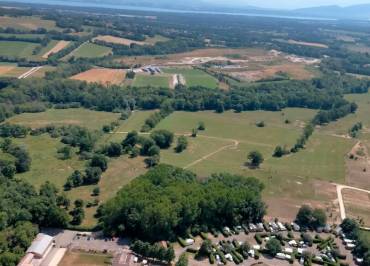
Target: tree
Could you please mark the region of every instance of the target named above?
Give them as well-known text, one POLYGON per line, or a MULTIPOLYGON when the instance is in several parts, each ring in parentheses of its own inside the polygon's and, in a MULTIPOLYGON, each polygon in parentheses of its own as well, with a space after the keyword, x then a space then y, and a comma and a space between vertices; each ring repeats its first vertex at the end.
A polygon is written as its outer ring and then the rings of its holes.
POLYGON ((327 219, 326 215, 323 209, 321 209, 315 208, 312 214, 312 220, 311 226, 316 229, 320 227, 324 227, 326 225, 327 219))
POLYGON ((106 154, 110 157, 119 157, 122 153, 122 145, 118 143, 112 142, 111 142, 106 149, 106 154))
POLYGON ((102 172, 101 168, 97 167, 87 167, 85 171, 85 175, 83 178, 83 183, 86 185, 97 184, 100 180, 102 172))
POLYGON ((126 75, 126 79, 131 79, 131 80, 135 78, 136 73, 133 71, 131 70, 127 72, 126 75))
POLYGON ((151 146, 148 150, 148 151, 147 155, 150 156, 156 156, 157 154, 157 157, 160 153, 160 148, 156 145, 151 146))
POLYGON ((75 187, 81 186, 83 183, 83 175, 79 170, 75 170, 67 180, 66 186, 70 188, 75 187))
POLYGON ((282 247, 281 246, 280 241, 275 238, 271 238, 266 244, 266 248, 271 256, 276 256, 276 254, 281 252, 282 251, 282 247))
POLYGON ((258 167, 263 163, 264 159, 262 154, 258 151, 253 151, 248 154, 248 156, 249 164, 254 167, 258 167))
POLYGON ((212 242, 210 240, 206 239, 207 240, 204 240, 197 254, 198 259, 199 258, 204 257, 208 257, 212 252, 212 242))
POLYGON ((72 148, 69 146, 65 146, 63 147, 59 149, 58 149, 57 153, 61 155, 60 156, 59 158, 62 160, 66 160, 71 158, 72 154, 72 148))
POLYGON ((191 135, 193 138, 197 137, 198 131, 197 129, 192 129, 192 134, 191 135))
POLYGON ((186 137, 184 136, 180 136, 177 141, 177 145, 175 149, 175 150, 177 153, 181 153, 182 151, 186 150, 186 149, 188 145, 188 141, 186 137))
POLYGON ((147 157, 144 161, 147 167, 150 168, 155 166, 159 164, 160 160, 160 156, 159 155, 156 155, 152 156, 148 158, 147 157))
POLYGON ((205 128, 205 123, 203 122, 199 122, 198 126, 198 130, 203 131, 207 128, 205 128))
POLYGON ((350 238, 355 239, 358 237, 359 231, 359 225, 355 220, 347 218, 345 218, 342 222, 340 226, 341 226, 343 233, 350 238))
POLYGON ((99 187, 95 187, 93 190, 92 195, 95 196, 99 196, 100 192, 100 188, 99 187))
POLYGON ((186 253, 187 252, 185 252, 181 254, 178 260, 175 265, 176 266, 188 266, 188 257, 186 253))
POLYGON ((286 147, 277 146, 274 151, 273 156, 274 157, 280 158, 281 157, 290 153, 286 148, 286 147))
POLYGON ((299 210, 296 217, 296 222, 301 226, 306 228, 310 226, 312 219, 312 214, 313 212, 312 208, 307 205, 303 205, 299 210))
POLYGON ((102 172, 106 171, 108 167, 108 163, 107 158, 103 155, 99 154, 95 154, 92 158, 90 164, 90 166, 96 168, 94 167, 100 168, 102 172))
POLYGON ((157 130, 153 132, 152 132, 150 136, 161 149, 165 149, 170 147, 172 143, 174 138, 174 134, 171 132, 167 130, 157 130))
POLYGON ((261 127, 259 128, 265 127, 265 122, 263 121, 259 121, 261 122, 257 122, 256 125, 257 127, 261 127))
POLYGON ((306 205, 303 205, 299 210, 296 217, 296 221, 301 227, 306 228, 316 229, 320 227, 324 227, 326 224, 327 218, 325 212, 321 209, 314 209, 314 210, 310 207, 306 205))
POLYGON ((122 142, 122 146, 125 147, 129 146, 133 147, 137 144, 139 139, 139 135, 137 131, 132 131, 128 133, 126 137, 122 142))

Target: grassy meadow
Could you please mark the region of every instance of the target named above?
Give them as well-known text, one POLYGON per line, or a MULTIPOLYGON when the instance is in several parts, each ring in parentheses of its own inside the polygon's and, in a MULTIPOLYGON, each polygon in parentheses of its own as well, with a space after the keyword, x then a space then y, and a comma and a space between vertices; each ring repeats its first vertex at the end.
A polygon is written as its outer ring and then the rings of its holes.
POLYGON ((57 125, 78 125, 89 129, 96 130, 100 130, 102 126, 111 122, 115 121, 119 118, 119 114, 103 112, 94 111, 81 108, 77 108, 73 109, 49 109, 45 112, 37 113, 24 113, 13 117, 8 120, 9 123, 19 124, 33 128, 39 128, 48 125, 52 124, 57 125))
POLYGON ((108 47, 103 46, 94 44, 95 43, 86 42, 73 51, 68 55, 64 58, 67 59, 73 56, 76 58, 92 58, 101 57, 110 54, 112 51, 112 49, 108 47))
MULTIPOLYGON (((254 176, 260 179, 266 186, 264 197, 271 199, 281 198, 298 201, 328 200, 318 195, 315 186, 316 180, 344 183, 345 173, 344 157, 356 141, 333 135, 324 127, 315 131, 303 151, 280 158, 271 157, 277 145, 291 147, 302 132, 305 123, 312 119, 317 111, 306 109, 288 108, 278 112, 259 111, 236 113, 230 111, 220 114, 208 111, 200 112, 175 112, 160 122, 155 129, 167 129, 177 134, 174 143, 169 149, 161 151, 161 162, 188 169, 198 174, 201 178, 209 176, 213 173, 228 172, 245 176, 254 176), (246 166, 247 154, 254 150, 259 150, 264 156, 265 160, 259 169, 251 169, 246 166), (183 153, 177 153, 173 150, 179 135, 187 135, 189 146, 183 153), (201 121, 205 123, 206 129, 198 132, 198 136, 194 139, 188 135, 201 121), (263 120, 267 126, 260 128, 255 125, 263 120)), ((30 137, 15 140, 20 144, 25 145, 32 155, 32 170, 17 177, 26 179, 37 186, 48 180, 54 182, 60 189, 74 169, 84 169, 86 161, 79 161, 76 154, 72 159, 64 161, 58 159, 56 151, 63 145, 58 139, 53 139, 46 135, 30 137)), ((43 113, 33 114, 22 114, 9 119, 9 122, 35 127, 40 127, 49 124, 76 124, 92 129, 100 130, 103 125, 118 119, 119 114, 115 114, 79 109, 56 110, 51 109, 43 113)), ((109 168, 103 175, 99 185, 101 192, 98 200, 105 201, 114 196, 117 191, 137 176, 146 172, 142 157, 131 159, 126 156, 109 159, 109 168)), ((135 111, 128 120, 120 122, 114 133, 102 135, 98 142, 98 146, 111 142, 121 142, 128 132, 134 130, 139 131, 145 121, 154 111, 135 111)), ((87 202, 95 200, 91 194, 94 186, 83 186, 67 192, 72 201, 80 197, 87 202)), ((96 208, 86 208, 86 217, 83 226, 93 226, 96 222, 94 215, 96 208)))
POLYGON ((0 41, 0 56, 9 56, 23 58, 31 57, 32 55, 33 50, 38 46, 38 44, 29 42, 13 41, 0 41))
POLYGON ((201 86, 208 88, 217 88, 218 86, 218 81, 213 77, 206 73, 202 71, 197 69, 183 68, 165 68, 162 70, 166 73, 173 74, 181 74, 185 77, 186 84, 188 87, 201 86))
POLYGON ((169 86, 170 81, 169 80, 169 76, 157 75, 137 74, 132 84, 132 86, 137 87, 148 87, 146 86, 159 87, 168 88, 169 86))

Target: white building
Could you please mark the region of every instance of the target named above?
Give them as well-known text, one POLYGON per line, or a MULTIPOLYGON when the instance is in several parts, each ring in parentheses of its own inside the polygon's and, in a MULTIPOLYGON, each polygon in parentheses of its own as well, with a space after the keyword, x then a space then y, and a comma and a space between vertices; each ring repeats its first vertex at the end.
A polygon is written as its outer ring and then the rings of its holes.
POLYGON ((26 254, 19 263, 18 266, 36 266, 40 265, 45 258, 53 247, 54 242, 53 241, 53 237, 50 236, 45 234, 40 233, 37 236, 28 249, 27 248, 26 254))

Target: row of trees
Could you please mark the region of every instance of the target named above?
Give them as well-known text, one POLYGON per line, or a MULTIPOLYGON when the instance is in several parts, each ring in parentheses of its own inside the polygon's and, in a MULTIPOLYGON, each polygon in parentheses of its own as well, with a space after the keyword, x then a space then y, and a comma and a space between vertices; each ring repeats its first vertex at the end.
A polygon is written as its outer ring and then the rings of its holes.
MULTIPOLYGON (((213 110, 220 112, 232 109, 236 110, 242 106, 241 110, 264 110, 277 111, 287 107, 296 107, 321 109, 315 120, 315 124, 323 124, 339 118, 355 111, 357 106, 343 99, 343 95, 351 86, 351 79, 342 80, 339 84, 331 82, 327 82, 323 79, 319 81, 286 81, 278 83, 259 84, 244 88, 233 88, 228 91, 217 91, 199 87, 192 88, 178 87, 175 91, 163 88, 121 88, 116 86, 104 87, 98 84, 88 84, 81 82, 69 80, 18 80, 11 82, 7 81, 9 85, 0 91, 0 119, 3 120, 15 113, 15 107, 25 103, 42 102, 57 104, 79 103, 82 107, 111 112, 115 111, 132 110, 139 108, 144 109, 154 109, 161 108, 161 112, 147 121, 143 130, 149 130, 165 115, 172 110, 184 110, 188 111, 213 110), (162 109, 165 104, 167 109, 162 109)), ((366 88, 366 92, 369 85, 364 83, 366 88)), ((354 87, 358 82, 353 81, 354 87)))
POLYGON ((134 242, 133 242, 130 247, 136 253, 147 258, 157 260, 161 262, 165 262, 169 264, 175 257, 175 253, 173 247, 166 248, 157 243, 153 244, 152 244, 138 240, 134 242))
POLYGON ((206 229, 217 228, 227 225, 231 226, 244 223, 261 221, 265 213, 266 208, 261 199, 261 193, 263 186, 257 179, 225 174, 213 176, 200 182, 193 173, 175 167, 164 165, 159 165, 144 175, 139 177, 118 192, 116 197, 105 203, 100 209, 100 223, 105 232, 110 235, 120 235, 124 234, 151 241, 164 240, 175 240, 177 235, 185 235, 193 227, 198 227, 206 229))

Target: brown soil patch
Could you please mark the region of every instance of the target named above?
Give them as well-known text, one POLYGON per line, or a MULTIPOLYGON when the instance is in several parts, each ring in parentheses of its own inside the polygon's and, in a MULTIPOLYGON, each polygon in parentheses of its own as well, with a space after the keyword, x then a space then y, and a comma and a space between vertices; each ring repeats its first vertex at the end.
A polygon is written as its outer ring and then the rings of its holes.
POLYGON ((299 80, 309 79, 314 77, 313 73, 306 69, 305 64, 291 63, 286 63, 286 64, 271 66, 265 66, 263 69, 250 71, 238 72, 233 73, 232 75, 243 80, 252 81, 256 81, 272 77, 280 73, 278 72, 287 73, 292 79, 301 79, 299 80))
POLYGON ((125 71, 121 69, 111 69, 97 68, 95 69, 91 69, 87 71, 78 74, 70 78, 72 79, 84 81, 91 83, 100 83, 106 85, 113 84, 117 85, 122 83, 124 81, 125 77, 125 71))
POLYGON ((346 215, 349 217, 357 219, 362 219, 364 227, 365 226, 370 226, 370 194, 365 192, 358 191, 350 189, 343 189, 342 192, 345 207, 346 211, 346 215))
POLYGON ((231 49, 210 48, 206 49, 200 49, 189 52, 154 57, 152 56, 145 56, 125 57, 120 60, 128 64, 143 64, 141 65, 148 64, 157 65, 166 64, 170 61, 177 62, 185 58, 200 57, 221 57, 229 55, 238 54, 243 58, 254 57, 264 57, 269 56, 268 51, 260 49, 231 49))
POLYGON ((94 40, 98 40, 110 43, 125 45, 129 46, 129 45, 133 44, 142 45, 147 44, 144 42, 136 41, 124 38, 117 37, 108 35, 101 35, 103 36, 98 36, 94 38, 94 40))
POLYGON ((304 185, 312 185, 314 190, 314 194, 311 199, 298 199, 290 197, 265 197, 264 200, 268 206, 266 218, 267 220, 277 218, 285 222, 290 222, 294 220, 299 209, 303 205, 308 205, 314 208, 320 208, 326 211, 329 222, 334 223, 340 222, 339 206, 338 206, 336 189, 335 185, 328 182, 322 181, 314 181, 314 183, 304 185))
POLYGON ((364 189, 370 190, 370 159, 368 153, 367 146, 362 143, 363 142, 358 142, 352 149, 348 155, 345 162, 346 164, 346 183, 351 186, 364 189), (352 160, 350 156, 354 156, 352 160))
POLYGON ((10 71, 16 67, 12 66, 0 66, 0 75, 8 73, 10 71))
POLYGON ((289 40, 288 43, 293 44, 301 45, 306 46, 316 47, 321 48, 328 48, 328 46, 324 44, 311 42, 306 42, 291 40, 289 40))
POLYGON ((67 41, 61 40, 63 41, 60 41, 50 50, 41 57, 47 59, 49 56, 58 52, 65 48, 65 47, 71 42, 67 41))

